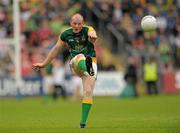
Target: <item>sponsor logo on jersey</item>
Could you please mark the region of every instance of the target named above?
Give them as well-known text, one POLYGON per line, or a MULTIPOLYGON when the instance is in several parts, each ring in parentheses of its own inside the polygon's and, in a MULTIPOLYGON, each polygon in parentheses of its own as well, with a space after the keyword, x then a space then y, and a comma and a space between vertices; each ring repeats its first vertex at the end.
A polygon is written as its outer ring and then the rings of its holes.
POLYGON ((75 40, 73 39, 69 39, 68 42, 73 42, 75 40))

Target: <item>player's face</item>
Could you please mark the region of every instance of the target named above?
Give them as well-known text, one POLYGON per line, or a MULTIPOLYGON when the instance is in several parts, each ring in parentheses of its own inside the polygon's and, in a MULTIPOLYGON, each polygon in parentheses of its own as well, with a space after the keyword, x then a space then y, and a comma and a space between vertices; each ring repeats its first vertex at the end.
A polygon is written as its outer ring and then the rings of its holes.
POLYGON ((72 28, 74 33, 79 33, 82 29, 83 25, 83 21, 81 20, 72 20, 71 23, 72 28))

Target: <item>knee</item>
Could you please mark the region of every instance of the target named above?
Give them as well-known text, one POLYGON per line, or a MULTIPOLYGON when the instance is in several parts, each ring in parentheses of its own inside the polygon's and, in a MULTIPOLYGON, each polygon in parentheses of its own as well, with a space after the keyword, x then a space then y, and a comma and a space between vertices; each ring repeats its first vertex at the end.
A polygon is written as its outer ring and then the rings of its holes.
POLYGON ((78 62, 81 60, 85 60, 86 59, 84 55, 85 54, 80 54, 76 55, 72 60, 71 63, 72 65, 76 65, 77 67, 78 62))
POLYGON ((79 54, 75 56, 75 58, 74 56, 70 62, 71 67, 72 66, 77 65, 78 62, 83 59, 85 60, 85 56, 83 54, 79 54))
POLYGON ((76 55, 76 60, 78 61, 84 59, 85 61, 85 57, 84 54, 80 54, 76 55))

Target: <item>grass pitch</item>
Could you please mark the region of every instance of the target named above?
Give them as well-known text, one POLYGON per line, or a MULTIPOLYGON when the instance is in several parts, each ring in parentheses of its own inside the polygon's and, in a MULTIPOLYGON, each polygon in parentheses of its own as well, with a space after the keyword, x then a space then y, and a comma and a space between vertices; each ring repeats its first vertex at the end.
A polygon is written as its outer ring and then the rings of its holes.
POLYGON ((95 97, 93 106, 92 106, 87 125, 87 128, 83 129, 79 129, 79 124, 81 112, 81 103, 69 101, 65 101, 59 98, 56 102, 50 101, 44 101, 44 97, 34 97, 22 98, 21 100, 17 100, 14 98, 0 98, 0 133, 180 133, 180 95, 161 95, 159 96, 148 96, 136 98, 123 99, 119 99, 110 97, 95 97))

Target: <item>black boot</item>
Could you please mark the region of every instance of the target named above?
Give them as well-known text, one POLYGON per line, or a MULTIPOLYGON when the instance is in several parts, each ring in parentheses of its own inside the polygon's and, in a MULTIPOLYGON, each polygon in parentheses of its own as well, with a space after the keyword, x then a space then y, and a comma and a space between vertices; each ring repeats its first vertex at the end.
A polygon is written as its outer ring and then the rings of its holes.
POLYGON ((86 126, 86 124, 81 124, 80 122, 80 128, 85 128, 86 126))
POLYGON ((88 72, 90 76, 94 76, 94 71, 92 65, 92 58, 89 56, 86 57, 86 62, 87 72, 88 72))

